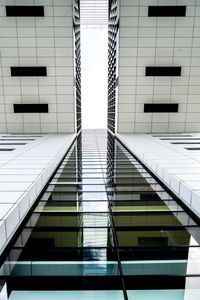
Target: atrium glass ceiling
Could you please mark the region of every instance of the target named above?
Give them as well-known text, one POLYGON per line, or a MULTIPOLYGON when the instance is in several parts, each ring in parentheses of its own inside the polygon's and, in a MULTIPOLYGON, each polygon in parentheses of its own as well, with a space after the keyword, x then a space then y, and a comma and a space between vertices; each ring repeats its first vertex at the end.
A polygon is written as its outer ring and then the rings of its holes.
POLYGON ((81 26, 88 28, 102 28, 107 26, 108 24, 108 0, 80 0, 80 14, 81 26))

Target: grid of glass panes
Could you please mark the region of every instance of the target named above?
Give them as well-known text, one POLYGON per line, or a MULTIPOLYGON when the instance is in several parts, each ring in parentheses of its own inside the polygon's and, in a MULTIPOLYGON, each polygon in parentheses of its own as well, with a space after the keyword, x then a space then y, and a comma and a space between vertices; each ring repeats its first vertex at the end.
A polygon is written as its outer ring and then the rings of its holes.
POLYGON ((200 258, 200 250, 199 246, 200 238, 198 221, 193 219, 163 188, 132 155, 109 134, 108 143, 104 132, 86 131, 78 143, 74 144, 60 165, 40 200, 13 244, 1 268, 1 278, 7 281, 9 291, 13 291, 9 299, 16 300, 16 290, 64 290, 64 299, 87 298, 128 300, 139 299, 175 299, 194 300, 199 299, 200 258))

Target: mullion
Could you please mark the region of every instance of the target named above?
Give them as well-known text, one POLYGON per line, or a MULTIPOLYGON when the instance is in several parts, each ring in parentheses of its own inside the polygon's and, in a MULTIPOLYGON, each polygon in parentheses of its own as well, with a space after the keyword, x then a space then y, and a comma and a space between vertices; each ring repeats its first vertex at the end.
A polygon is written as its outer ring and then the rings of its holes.
MULTIPOLYGON (((82 157, 81 162, 87 162, 100 161, 107 162, 107 157, 103 158, 83 158, 82 157)), ((69 159, 67 160, 63 160, 63 162, 67 162, 70 161, 76 163, 78 159, 69 159)))
MULTIPOLYGON (((78 204, 80 204, 85 203, 85 204, 89 202, 94 203, 104 204, 107 200, 103 199, 97 199, 93 200, 89 199, 87 200, 83 199, 85 200, 79 199, 71 199, 73 200, 68 199, 64 200, 65 199, 55 199, 51 200, 47 199, 43 199, 42 198, 41 203, 44 202, 44 203, 49 201, 49 204, 51 204, 55 202, 62 202, 68 204, 66 203, 72 204, 72 202, 77 205, 78 204)), ((66 196, 69 196, 69 194, 66 194, 66 196)), ((102 211, 97 211, 100 212, 104 212, 102 211)), ((92 211, 87 211, 90 212, 92 211)))
POLYGON ((78 175, 78 172, 82 171, 80 172, 84 173, 88 173, 88 172, 93 174, 98 173, 96 174, 103 173, 107 172, 107 168, 82 168, 76 169, 70 168, 72 169, 68 168, 67 169, 65 168, 61 169, 58 169, 58 172, 65 174, 71 174, 71 172, 75 172, 73 173, 78 175))
MULTIPOLYGON (((142 189, 143 186, 146 187, 146 186, 142 185, 138 185, 132 190, 126 190, 124 191, 114 189, 116 188, 107 187, 109 188, 108 192, 110 196, 111 193, 122 194, 124 194, 123 193, 127 195, 128 194, 133 195, 131 194, 146 192, 146 193, 150 193, 159 192, 163 190, 161 189, 151 190, 150 187, 146 190, 142 189)), ((82 189, 77 187, 76 189, 70 191, 66 189, 66 190, 61 191, 57 191, 53 190, 54 191, 49 190, 49 188, 47 188, 47 191, 50 192, 57 192, 74 193, 78 192, 83 193, 91 193, 89 192, 95 193, 93 192, 101 193, 105 193, 104 189, 99 191, 98 189, 96 190, 82 190, 82 189)), ((58 185, 59 184, 51 184, 58 187, 62 187, 62 184, 58 185)), ((69 187, 66 183, 66 185, 63 184, 63 187, 69 187)), ((76 186, 77 185, 73 186, 76 187, 76 186)), ((71 189, 73 187, 72 185, 71 189)))
MULTIPOLYGON (((90 164, 88 165, 93 164, 103 164, 107 165, 107 161, 102 161, 100 160, 96 161, 98 160, 91 162, 93 161, 84 161, 86 162, 82 161, 81 164, 90 164)), ((78 163, 74 161, 75 162, 71 161, 66 161, 68 162, 62 162, 62 165, 75 165, 78 163)))
POLYGON ((81 185, 92 185, 90 186, 97 185, 104 185, 106 184, 106 180, 102 179, 103 178, 95 179, 96 180, 92 181, 91 182, 92 178, 87 179, 87 178, 81 180, 83 181, 77 181, 73 180, 67 181, 67 178, 63 179, 64 178, 52 178, 54 179, 50 182, 51 186, 52 184, 59 185, 63 185, 61 184, 70 186, 81 185))
MULTIPOLYGON (((163 207, 163 211, 155 209, 159 206, 159 202, 158 205, 153 205, 150 203, 146 205, 133 205, 135 204, 134 200, 132 203, 131 200, 129 205, 127 205, 127 203, 123 205, 118 205, 118 201, 119 200, 115 201, 110 200, 111 204, 112 204, 112 208, 115 209, 117 206, 118 210, 120 207, 130 207, 130 209, 131 210, 121 211, 113 211, 114 213, 121 212, 126 213, 130 212, 131 213, 150 213, 156 213, 158 212, 160 214, 168 211, 172 213, 173 212, 184 212, 184 210, 175 208, 167 209, 169 210, 164 210, 165 206, 166 205, 160 205, 160 207, 163 207), (148 211, 147 209, 145 210, 139 209, 134 211, 132 210, 131 209, 132 208, 136 208, 138 207, 148 207, 149 209, 148 211)), ((168 208, 167 205, 166 208, 168 208)))
POLYGON ((126 185, 130 185, 135 183, 136 180, 143 181, 141 180, 146 180, 148 183, 148 179, 150 179, 154 180, 150 177, 145 177, 141 176, 133 177, 121 177, 117 178, 115 177, 112 179, 106 177, 103 179, 99 177, 87 177, 87 176, 79 178, 73 177, 67 177, 63 176, 55 175, 52 180, 59 180, 59 181, 63 180, 64 183, 67 179, 67 181, 70 182, 82 183, 84 184, 84 181, 87 180, 91 180, 91 183, 94 183, 96 179, 97 183, 101 180, 104 180, 107 184, 112 183, 118 185, 122 185, 122 184, 126 185))
POLYGON ((177 231, 184 231, 185 228, 188 229, 186 228, 190 229, 190 228, 194 229, 200 227, 197 225, 176 225, 178 226, 172 225, 139 225, 122 225, 120 226, 115 224, 115 226, 116 230, 120 232, 120 231, 124 232, 135 231, 144 231, 145 228, 145 232, 152 231, 160 231, 164 230, 177 231))
MULTIPOLYGON (((109 192, 113 191, 114 193, 114 191, 118 192, 122 193, 120 192, 125 192, 127 195, 128 191, 129 193, 139 191, 145 191, 142 188, 142 187, 147 188, 146 192, 151 192, 151 189, 156 192, 163 191, 162 187, 158 184, 151 184, 156 186, 153 187, 147 183, 148 184, 138 184, 125 186, 126 188, 131 187, 132 187, 132 190, 128 189, 123 191, 119 189, 117 185, 115 186, 108 186, 109 190, 109 192), (157 188, 161 188, 160 189, 157 190, 157 188)), ((124 185, 119 185, 119 187, 121 187, 124 185)))
POLYGON ((124 165, 116 165, 114 171, 115 172, 117 173, 119 170, 126 170, 124 171, 129 170, 139 170, 144 168, 140 167, 140 165, 131 165, 128 167, 124 165))
MULTIPOLYGON (((147 216, 149 215, 153 215, 160 216, 161 214, 161 218, 163 216, 171 216, 175 218, 176 218, 178 217, 173 215, 171 210, 169 211, 165 211, 161 212, 155 211, 154 212, 150 211, 140 211, 134 212, 130 211, 122 212, 112 212, 113 216, 115 217, 119 216, 118 217, 130 215, 135 216, 141 215, 149 217, 147 216)), ((185 224, 184 226, 186 226, 185 224)))
MULTIPOLYGON (((109 249, 113 249, 115 248, 111 245, 106 247, 104 246, 100 246, 96 247, 92 246, 86 246, 82 247, 84 246, 80 247, 82 246, 76 247, 72 247, 68 246, 64 248, 64 249, 68 251, 70 250, 74 251, 74 249, 80 250, 91 249, 98 249, 96 250, 102 249, 106 249, 104 250, 108 249, 111 250, 109 249)), ((17 250, 17 249, 21 250, 25 248, 25 246, 14 246, 11 248, 17 250)), ((31 251, 35 251, 34 249, 31 251)), ((41 249, 37 249, 37 251, 39 250, 41 249)), ((59 249, 59 247, 56 248, 59 249)), ((60 248, 63 249, 63 248, 64 247, 60 248)), ((29 250, 31 250, 30 248, 29 250)))
MULTIPOLYGON (((42 207, 41 206, 41 211, 39 211, 38 210, 40 207, 36 207, 37 211, 36 209, 34 212, 34 214, 39 214, 43 216, 43 215, 46 216, 44 215, 52 216, 50 215, 55 216, 53 215, 58 216, 65 216, 69 214, 70 212, 73 213, 71 210, 65 212, 61 210, 62 211, 57 211, 57 212, 52 210, 48 211, 42 211, 42 210, 42 209, 50 207, 48 206, 43 206, 45 207, 42 207)), ((93 214, 97 211, 96 210, 94 211, 90 210, 92 211, 83 211, 85 210, 77 211, 77 210, 74 212, 84 213, 93 214)), ((109 211, 107 210, 103 211, 99 211, 99 213, 106 213, 109 211)), ((58 207, 59 209, 59 206, 58 207)))
MULTIPOLYGON (((182 248, 180 249, 188 249, 188 251, 191 247, 192 249, 196 248, 199 248, 200 251, 200 246, 194 245, 190 246, 192 245, 184 245, 178 246, 180 245, 173 246, 175 245, 171 246, 172 245, 168 246, 160 246, 159 249, 165 249, 170 250, 182 248)), ((146 249, 142 246, 119 246, 118 249, 120 251, 125 251, 123 250, 130 251, 128 250, 132 251, 136 249, 134 248, 136 248, 148 251, 148 248, 152 248, 150 247, 152 246, 146 247, 146 249)), ((123 261, 125 261, 124 259, 123 261)))
POLYGON ((92 159, 90 160, 94 159, 98 159, 107 160, 107 155, 103 156, 96 156, 96 155, 92 157, 90 156, 82 156, 81 159, 89 160, 92 159))
MULTIPOLYGON (((79 171, 79 169, 66 169, 68 170, 61 168, 63 169, 59 168, 56 173, 57 175, 57 173, 60 174, 71 174, 71 171, 75 171, 75 172, 79 171)), ((93 174, 98 173, 96 174, 103 173, 99 171, 100 170, 102 169, 100 168, 97 169, 99 170, 95 172, 88 172, 93 174)), ((76 174, 78 173, 74 173, 76 174)), ((94 169, 95 171, 95 168, 94 169)))
MULTIPOLYGON (((40 207, 40 206, 37 206, 36 209, 37 210, 33 212, 36 214, 48 214, 65 215, 73 212, 70 210, 66 212, 62 211, 62 210, 57 212, 53 211, 37 211, 40 207)), ((132 212, 139 213, 140 211, 136 210, 135 211, 131 210, 121 211, 118 209, 117 211, 113 210, 113 206, 112 208, 112 212, 114 213, 119 212, 132 212)), ((92 210, 88 211, 78 211, 76 210, 75 212, 89 213, 90 214, 97 212, 92 210)), ((159 212, 161 214, 166 211, 159 210, 161 211, 151 209, 153 210, 150 210, 151 213, 155 213, 159 212)), ((173 209, 175 210, 170 210, 171 213, 180 213, 185 211, 183 210, 177 210, 173 209)), ((42 205, 41 210, 45 208, 49 208, 53 207, 51 206, 45 205, 47 206, 43 206, 42 205)), ((99 211, 99 213, 107 213, 107 210, 103 211, 99 211)), ((47 201, 44 201, 45 200, 41 201, 41 205, 42 203, 47 203, 47 201)), ((85 201, 86 203, 89 202, 96 202, 94 201, 85 201)), ((107 202, 105 201, 100 201, 105 203, 107 202)), ((145 212, 143 211, 141 211, 141 212, 145 212)), ((59 205, 58 208, 60 207, 59 205)), ((58 200, 57 202, 59 202, 58 200)))
POLYGON ((125 168, 125 170, 121 168, 118 170, 117 169, 117 173, 121 174, 119 173, 125 173, 129 174, 134 173, 148 173, 145 169, 141 166, 142 167, 134 168, 131 170, 132 169, 128 169, 126 170, 125 168))
MULTIPOLYGON (((98 169, 96 170, 102 169, 106 169, 107 171, 107 167, 103 167, 99 166, 101 167, 96 168, 98 167, 83 167, 80 169, 93 169, 91 170, 95 169, 94 170, 98 169)), ((68 171, 73 170, 74 170, 74 171, 79 169, 66 167, 64 166, 63 168, 62 165, 59 169, 59 170, 63 170, 67 169, 67 171, 70 170, 68 171)))
POLYGON ((128 296, 126 288, 123 274, 123 270, 120 257, 120 254, 118 250, 119 246, 118 238, 116 230, 115 223, 113 218, 112 209, 111 210, 109 199, 108 202, 108 206, 111 218, 111 221, 114 241, 114 246, 116 251, 117 257, 118 266, 121 279, 124 296, 124 299, 127 300, 128 300, 128 296))
MULTIPOLYGON (((90 211, 86 212, 79 211, 75 212, 60 212, 60 214, 66 216, 66 215, 73 216, 71 215, 76 216, 78 216, 91 215, 91 216, 100 215, 99 217, 106 217, 110 218, 110 213, 109 211, 105 212, 106 211, 99 212, 101 211, 89 212, 90 211)), ((37 215, 40 216, 41 212, 39 212, 33 211, 33 215, 37 215)), ((49 212, 44 212, 42 214, 49 216, 49 212)), ((59 214, 55 212, 55 215, 59 214)), ((107 201, 106 199, 105 201, 107 201)))
MULTIPOLYGON (((116 173, 121 174, 139 174, 139 175, 143 173, 147 173, 147 171, 143 169, 142 171, 135 170, 129 171, 125 172, 127 171, 123 171, 121 170, 116 173)), ((60 167, 56 173, 57 174, 71 174, 70 170, 73 171, 78 171, 78 169, 70 169, 64 170, 66 169, 60 169, 60 167)), ((96 172, 94 171, 93 173, 92 171, 90 172, 86 171, 89 169, 85 169, 84 173, 89 173, 93 174, 97 173, 98 174, 103 172, 98 171, 102 169, 100 168, 98 168, 96 172)), ((94 169, 95 171, 95 168, 92 168, 92 170, 94 169)), ((105 168, 104 169, 105 171, 105 168)), ((106 170, 107 172, 107 169, 106 170)))
POLYGON ((85 229, 95 229, 93 230, 104 229, 110 230, 114 227, 110 226, 78 226, 64 226, 66 227, 58 226, 51 226, 53 227, 47 226, 38 226, 34 225, 32 226, 26 226, 25 229, 35 229, 31 231, 34 232, 54 232, 77 232, 81 231, 85 229))
MULTIPOLYGON (((102 162, 107 163, 108 161, 108 160, 106 157, 105 159, 103 158, 95 159, 97 158, 92 158, 88 159, 81 159, 82 164, 83 162, 90 162, 88 163, 92 162, 90 163, 97 162, 102 162)), ((116 159, 112 161, 115 163, 120 164, 122 161, 122 163, 125 162, 128 164, 133 163, 137 163, 135 164, 141 165, 134 159, 129 159, 131 160, 123 159, 117 159, 116 161, 116 159)), ((69 163, 67 162, 75 163, 78 161, 75 159, 71 160, 73 159, 69 159, 67 160, 63 160, 63 163, 69 163)))
MULTIPOLYGON (((99 222, 100 223, 100 221, 105 221, 103 218, 107 218, 108 225, 96 225, 98 226, 90 225, 67 225, 63 226, 59 225, 45 225, 47 226, 41 225, 36 225, 39 220, 40 216, 53 217, 59 217, 57 216, 64 217, 71 217, 69 216, 75 217, 75 222, 76 220, 76 216, 78 220, 78 217, 82 218, 86 214, 96 217, 93 215, 96 213, 83 213, 77 212, 77 215, 74 215, 74 213, 54 213, 49 213, 47 212, 43 213, 33 212, 33 217, 34 215, 38 216, 38 219, 35 225, 26 224, 25 228, 33 228, 37 230, 35 231, 44 231, 45 228, 49 228, 48 231, 54 231, 54 229, 57 231, 61 230, 62 231, 71 231, 79 229, 109 229, 114 228, 114 226, 117 231, 131 231, 135 230, 140 231, 144 231, 144 227, 146 231, 162 230, 181 231, 192 228, 192 229, 199 228, 198 224, 194 225, 187 225, 183 224, 171 225, 162 224, 154 225, 146 225, 148 224, 140 225, 135 224, 127 225, 118 225, 113 212, 112 213, 112 220, 114 223, 114 225, 111 221, 111 212, 106 215, 108 216, 102 216, 102 218, 99 222)), ((98 221, 94 220, 98 223, 98 221)), ((81 218, 80 221, 81 223, 81 218)))
MULTIPOLYGON (((137 178, 135 179, 139 181, 141 179, 142 182, 134 183, 135 182, 129 183, 118 183, 116 182, 113 184, 112 181, 110 186, 107 182, 107 186, 110 188, 116 188, 122 186, 128 187, 137 186, 148 186, 152 184, 155 185, 160 185, 155 182, 151 183, 149 183, 144 179, 146 178, 137 178)), ((92 185, 90 186, 97 185, 105 185, 105 182, 90 182, 76 181, 72 182, 64 181, 54 181, 55 179, 53 178, 51 182, 48 184, 53 185, 65 185, 69 186, 86 185, 92 185)), ((100 179, 103 181, 103 180, 101 177, 100 179)))
MULTIPOLYGON (((143 202, 145 201, 150 203, 153 202, 163 202, 165 201, 170 202, 174 202, 176 203, 174 199, 169 199, 163 200, 159 198, 160 199, 147 199, 131 200, 124 200, 123 198, 121 199, 117 199, 116 202, 120 202, 118 201, 124 202, 122 201, 127 202, 129 202, 134 203, 132 202, 139 204, 138 202, 140 201, 143 202)), ((178 205, 179 207, 179 204, 175 204, 178 205)), ((112 201, 114 201, 113 199, 112 201)))
MULTIPOLYGON (((184 211, 184 210, 169 210, 173 213, 185 212, 184 211)), ((154 212, 158 212, 158 210, 151 210, 152 214, 154 212)), ((113 211, 113 206, 112 208, 112 212, 115 213, 116 211, 113 211)), ((118 211, 116 212, 120 212, 120 210, 116 210, 118 211)), ((138 210, 134 211, 134 212, 138 212, 138 210)), ((159 211, 161 213, 164 211, 159 211)), ((133 211, 130 210, 130 212, 133 212, 133 211)), ((122 212, 124 212, 123 210, 122 212)), ((128 212, 127 210, 126 212, 128 212)))
MULTIPOLYGON (((140 183, 140 182, 132 184, 133 183, 128 184, 124 184, 125 187, 130 186, 134 187, 141 186, 147 187, 145 186, 153 187, 151 186, 155 187, 160 186, 161 190, 161 191, 165 191, 164 190, 157 181, 152 182, 148 182, 145 178, 141 177, 143 178, 140 178, 144 180, 144 183, 140 183)), ((116 183, 111 186, 108 186, 111 188, 112 187, 117 189, 118 186, 118 184, 116 183)), ((120 187, 124 185, 122 184, 124 183, 120 184, 119 185, 120 187)), ((153 180, 155 179, 151 178, 149 179, 153 180)))
MULTIPOLYGON (((126 168, 135 168, 140 167, 140 164, 137 163, 133 164, 128 163, 124 164, 117 163, 115 166, 115 169, 123 167, 126 168)), ((87 166, 94 165, 106 165, 106 166, 108 165, 107 162, 96 162, 92 163, 82 163, 82 165, 89 165, 87 166)), ((65 165, 67 165, 66 163, 65 165)))
MULTIPOLYGON (((110 199, 109 201, 113 202, 112 203, 112 204, 116 204, 116 206, 131 206, 126 203, 129 202, 129 204, 139 204, 135 206, 142 206, 137 202, 142 201, 142 202, 146 201, 149 205, 151 207, 155 206, 156 205, 151 205, 152 201, 155 203, 156 202, 161 202, 162 200, 143 200, 122 200, 118 199, 116 200, 110 199), (125 202, 124 205, 118 205, 122 203, 125 202)), ((51 200, 47 199, 48 200, 42 199, 39 201, 45 201, 43 202, 51 201, 55 201, 72 202, 76 202, 80 203, 85 202, 103 202, 108 200, 90 200, 92 199, 87 200, 83 199, 85 200, 80 199, 82 200, 77 199, 75 200, 65 200, 55 199, 51 200)), ((166 200, 169 202, 173 202, 175 200, 166 200)), ((73 193, 66 194, 68 193, 64 193, 65 195, 69 195, 73 193)), ((61 193, 62 195, 62 192, 59 192, 59 194, 61 193)), ((176 206, 180 206, 180 207, 182 206, 178 205, 176 206)), ((164 204, 163 207, 165 206, 164 204)), ((174 211, 176 211, 175 209, 174 211)), ((179 211, 178 209, 177 211, 179 211)), ((74 196, 74 193, 73 194, 74 196)))
MULTIPOLYGON (((110 181, 111 185, 110 186, 108 181, 107 186, 112 187, 124 186, 126 187, 140 185, 145 185, 156 184, 156 181, 154 182, 149 183, 146 179, 148 179, 147 177, 145 180, 145 177, 140 177, 142 178, 136 178, 134 179, 136 180, 132 179, 132 182, 119 182, 116 180, 110 181)), ((153 180, 151 177, 150 179, 153 180)))
MULTIPOLYGON (((147 174, 145 177, 145 175, 141 176, 140 174, 140 172, 136 178, 136 176, 134 177, 127 177, 129 176, 125 177, 112 177, 112 180, 120 180, 124 179, 124 180, 128 179, 127 180, 131 179, 131 180, 147 178, 150 179, 154 179, 150 176, 152 175, 147 174)), ((81 175, 81 180, 88 179, 100 179, 99 177, 91 176, 92 177, 84 176, 86 177, 82 176, 81 175)), ((62 175, 62 173, 61 174, 57 174, 53 177, 58 179, 62 177, 59 176, 62 175)), ((107 176, 105 179, 110 180, 110 177, 107 176)), ((70 179, 70 177, 66 177, 66 179, 70 179)), ((71 177, 71 179, 74 179, 74 177, 71 177)), ((65 178, 63 175, 62 178, 65 178)), ((63 174, 64 176, 66 173, 63 174)), ((70 174, 72 173, 67 173, 69 174, 70 174)))
MULTIPOLYGON (((118 195, 124 195, 131 194, 129 195, 140 194, 147 194, 151 195, 152 194, 156 194, 156 192, 162 192, 162 190, 153 191, 155 190, 149 191, 149 190, 147 191, 139 190, 136 190, 132 191, 121 191, 117 193, 115 193, 116 197, 118 195)), ((59 191, 60 192, 59 193, 71 194, 77 193, 81 193, 82 195, 83 191, 85 194, 86 192, 89 193, 89 192, 94 193, 94 191, 80 190, 78 190, 75 192, 70 191, 66 190, 67 191, 63 190, 65 191, 59 191)), ((109 196, 112 196, 113 195, 114 191, 115 190, 109 190, 108 193, 109 196), (112 192, 112 195, 111 194, 112 192)), ((57 193, 59 192, 58 191, 51 190, 50 191, 47 187, 47 192, 50 192, 57 193)), ((105 191, 96 191, 99 193, 105 193, 105 191)))
MULTIPOLYGON (((128 162, 126 163, 131 162, 137 162, 137 160, 134 160, 136 159, 129 157, 131 158, 126 159, 128 158, 115 159, 117 158, 111 159, 114 161, 118 163, 119 162, 128 162)), ((83 160, 87 161, 100 160, 108 162, 106 161, 108 161, 108 157, 107 156, 104 158, 105 157, 101 158, 101 157, 97 159, 98 158, 91 158, 93 157, 86 159, 88 158, 84 158, 81 160, 85 161, 83 160)))
POLYGON ((106 149, 104 152, 103 150, 99 151, 100 152, 93 150, 95 151, 88 151, 82 150, 81 153, 82 155, 86 155, 87 153, 87 156, 91 156, 95 154, 95 155, 99 156, 104 155, 108 154, 107 153, 106 149))
MULTIPOLYGON (((55 190, 55 188, 53 192, 57 192, 58 193, 62 192, 68 194, 82 193, 82 194, 86 193, 91 194, 97 193, 97 194, 101 193, 105 193, 105 191, 103 190, 94 190, 96 189, 92 190, 86 190, 78 189, 78 188, 73 190, 69 190, 65 189, 67 190, 61 190, 63 191, 55 190)), ((58 184, 57 187, 59 187, 58 184)), ((46 190, 49 191, 49 190, 50 189, 46 190)), ((56 189, 56 186, 55 187, 56 189)), ((67 186, 66 187, 67 189, 67 186)))
POLYGON ((74 183, 62 181, 58 182, 59 181, 53 182, 55 181, 52 181, 48 184, 51 185, 59 185, 57 186, 61 185, 74 186, 82 185, 83 186, 89 186, 87 185, 91 186, 98 185, 105 186, 105 183, 93 183, 87 182, 89 183, 79 182, 74 183))

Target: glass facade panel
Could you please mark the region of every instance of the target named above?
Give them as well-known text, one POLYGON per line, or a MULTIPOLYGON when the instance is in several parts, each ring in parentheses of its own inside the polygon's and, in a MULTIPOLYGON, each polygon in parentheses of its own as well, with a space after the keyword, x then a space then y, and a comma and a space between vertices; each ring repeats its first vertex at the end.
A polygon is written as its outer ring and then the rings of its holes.
POLYGON ((167 289, 169 290, 128 290, 128 299, 131 300, 136 300, 134 299, 141 300, 172 300, 170 299, 177 300, 184 300, 184 291, 183 289, 179 289, 171 290, 167 289))
POLYGON ((9 300, 56 300, 54 299, 61 300, 78 300, 76 299, 85 300, 103 300, 101 299, 108 300, 123 300, 123 292, 121 291, 117 291, 114 290, 110 291, 56 291, 58 292, 52 291, 30 291, 32 292, 24 291, 16 291, 12 292, 10 297, 9 300))
POLYGON ((200 234, 198 221, 183 207, 181 203, 173 194, 169 194, 157 180, 109 133, 106 141, 105 132, 96 134, 87 132, 81 137, 79 136, 54 174, 40 197, 7 250, 0 269, 0 278, 6 280, 11 300, 22 299, 27 299, 27 288, 31 291, 28 299, 51 299, 54 292, 49 296, 49 290, 57 290, 56 299, 92 299, 96 299, 141 300, 147 299, 162 300, 168 299, 183 300, 199 300, 200 256, 200 234))

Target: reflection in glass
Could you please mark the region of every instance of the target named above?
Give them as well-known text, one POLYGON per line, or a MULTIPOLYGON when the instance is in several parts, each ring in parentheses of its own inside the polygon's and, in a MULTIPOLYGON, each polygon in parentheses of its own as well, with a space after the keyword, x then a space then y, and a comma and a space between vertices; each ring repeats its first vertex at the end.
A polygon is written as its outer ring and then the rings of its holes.
MULTIPOLYGON (((19 290, 26 289, 25 285, 36 290, 41 288, 41 282, 47 290, 55 287, 65 291, 65 299, 109 299, 125 300, 128 294, 128 300, 134 299, 141 300, 199 300, 200 256, 200 234, 198 222, 175 200, 173 195, 169 194, 133 156, 108 133, 108 140, 105 139, 105 132, 96 134, 88 130, 83 137, 78 136, 77 141, 72 147, 55 173, 46 190, 37 203, 10 247, 6 258, 1 267, 0 272, 2 278, 7 279, 10 292, 15 288, 19 290), (69 290, 80 290, 75 292, 69 294, 69 290)), ((11 293, 11 300, 17 297, 17 293, 11 293)))
POLYGON ((109 290, 103 291, 104 290, 86 291, 80 291, 76 290, 78 291, 31 291, 31 293, 26 291, 13 291, 10 296, 9 300, 41 300, 39 299, 46 300, 78 300, 76 299, 83 300, 103 300, 101 299, 108 300, 124 300, 123 293, 122 291, 113 290, 109 290))

